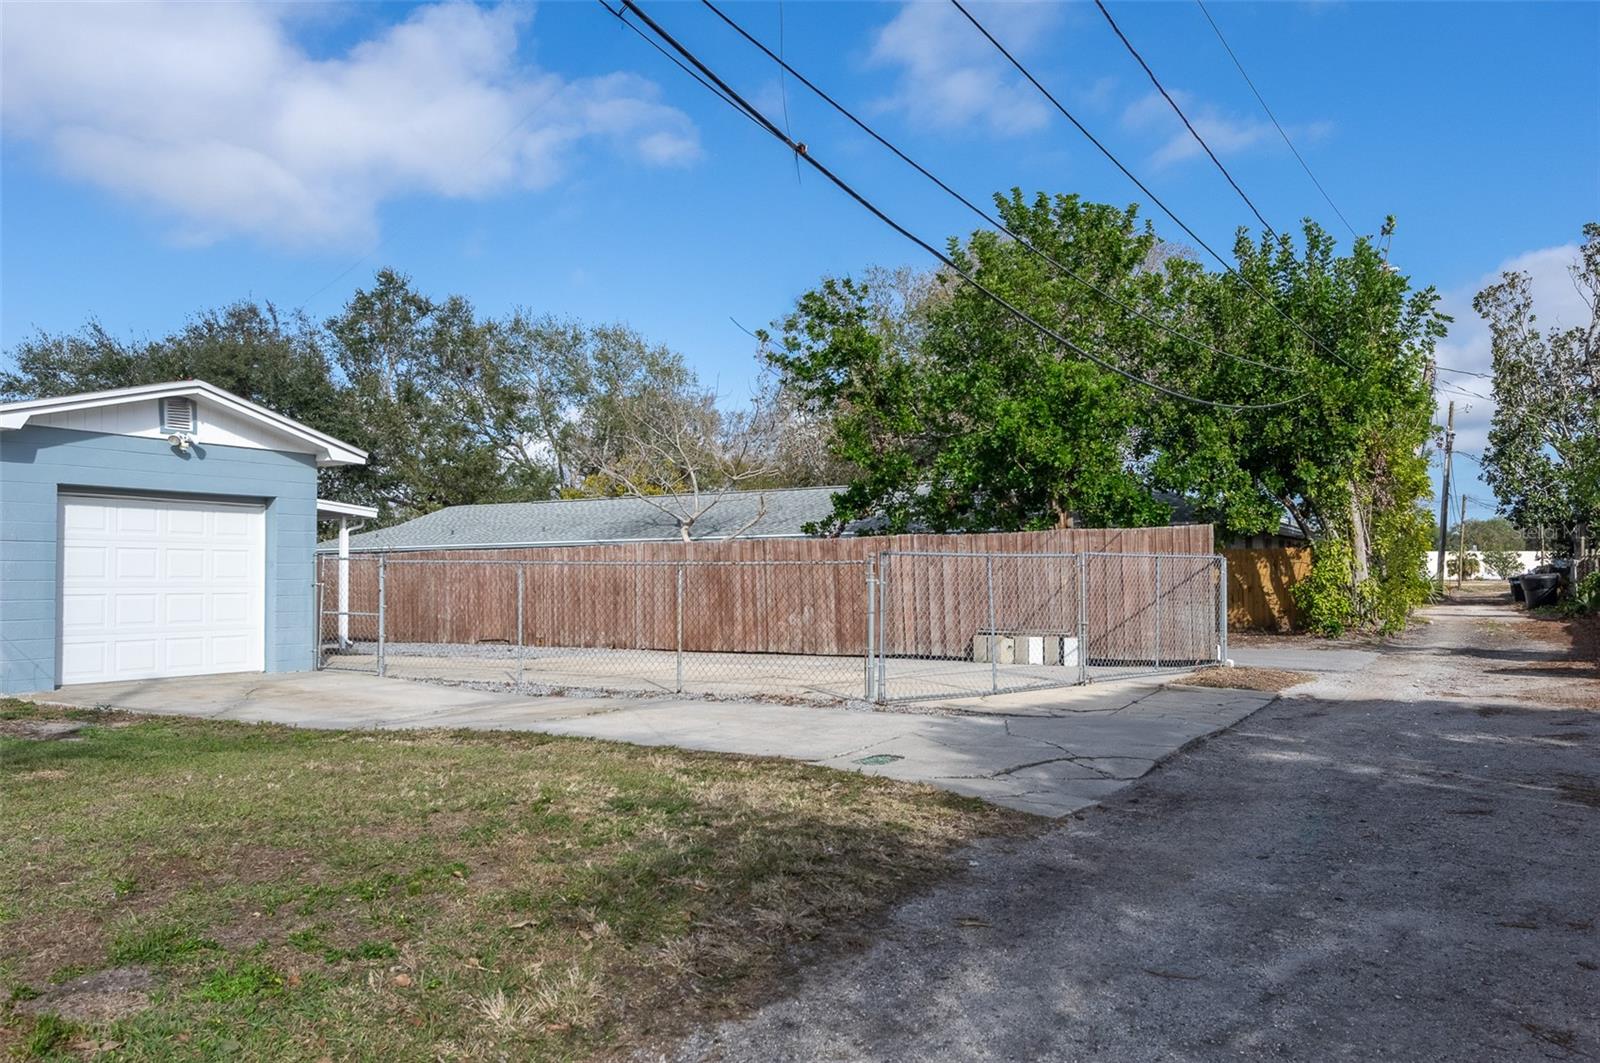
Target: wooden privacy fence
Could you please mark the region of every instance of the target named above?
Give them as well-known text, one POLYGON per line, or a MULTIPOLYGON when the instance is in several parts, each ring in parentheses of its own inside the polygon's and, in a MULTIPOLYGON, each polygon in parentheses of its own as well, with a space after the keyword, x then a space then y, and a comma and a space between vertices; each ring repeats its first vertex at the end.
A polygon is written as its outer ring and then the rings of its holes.
POLYGON ((1015 553, 974 555, 950 552, 893 551, 880 554, 882 652, 891 656, 962 657, 971 650, 975 633, 988 632, 1081 640, 1092 663, 1215 660, 1218 650, 1218 564, 1212 554, 1110 553, 1015 553))
POLYGON ((1228 621, 1230 629, 1243 630, 1290 631, 1299 627, 1301 614, 1291 592, 1293 587, 1309 574, 1312 561, 1311 547, 1277 547, 1253 549, 1228 549, 1221 551, 1228 563, 1228 621))
MULTIPOLYGON (((1012 555, 1020 559, 1000 575, 1005 614, 994 617, 996 627, 1077 631, 1080 594, 1104 655, 1119 656, 1163 638, 1169 652, 1207 659, 1213 651, 1199 644, 1215 634, 1201 634, 1200 602, 1215 602, 1209 524, 1140 529, 1066 529, 1039 532, 608 545, 568 547, 406 551, 384 554, 385 638, 392 643, 494 644, 729 652, 857 656, 867 653, 870 560, 887 551, 1012 555), (1148 559, 1088 561, 1086 595, 1078 589, 1077 561, 1058 556, 1088 554, 1165 555, 1165 583, 1157 594, 1148 559)), ((900 617, 901 654, 967 657, 974 633, 990 626, 989 593, 973 589, 972 560, 955 557, 924 564, 913 579, 889 580, 879 602, 885 616, 900 617)), ((350 557, 348 636, 357 642, 377 639, 378 555, 361 552, 350 557)), ((317 567, 326 614, 338 609, 339 559, 324 552, 317 567)))

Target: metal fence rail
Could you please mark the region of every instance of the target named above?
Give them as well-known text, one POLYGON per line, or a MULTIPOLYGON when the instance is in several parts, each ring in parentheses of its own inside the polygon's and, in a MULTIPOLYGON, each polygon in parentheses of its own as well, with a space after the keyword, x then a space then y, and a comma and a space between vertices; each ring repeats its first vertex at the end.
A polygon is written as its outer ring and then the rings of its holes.
POLYGON ((400 677, 503 686, 543 692, 683 693, 772 699, 897 701, 971 697, 1192 667, 1226 657, 1226 562, 1212 554, 968 553, 884 550, 864 561, 724 560, 435 559, 382 554, 318 559, 320 666, 400 677))

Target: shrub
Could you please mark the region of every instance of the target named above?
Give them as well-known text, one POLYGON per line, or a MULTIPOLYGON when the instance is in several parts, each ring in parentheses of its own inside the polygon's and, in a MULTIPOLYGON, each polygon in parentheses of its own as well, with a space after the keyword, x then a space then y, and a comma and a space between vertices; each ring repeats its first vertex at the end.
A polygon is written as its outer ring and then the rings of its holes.
POLYGON ((1328 539, 1314 544, 1312 568, 1308 575, 1293 587, 1291 593, 1300 610, 1305 627, 1313 633, 1328 636, 1341 634, 1356 621, 1358 614, 1352 591, 1353 568, 1350 548, 1342 539, 1328 539))
POLYGON ((1510 550, 1483 551, 1482 557, 1485 567, 1496 574, 1500 578, 1505 579, 1519 575, 1523 572, 1525 567, 1518 553, 1510 550))
POLYGON ((1570 599, 1575 612, 1584 613, 1600 613, 1600 571, 1596 571, 1583 578, 1573 587, 1570 599))

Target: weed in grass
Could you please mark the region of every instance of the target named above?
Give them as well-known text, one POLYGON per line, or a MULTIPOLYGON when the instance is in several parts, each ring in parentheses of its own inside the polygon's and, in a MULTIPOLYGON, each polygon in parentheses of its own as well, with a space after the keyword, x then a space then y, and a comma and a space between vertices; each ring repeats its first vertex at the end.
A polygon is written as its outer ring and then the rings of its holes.
POLYGON ((498 989, 492 994, 481 998, 473 1005, 474 1009, 494 1031, 502 1036, 519 1032, 531 1024, 534 1019, 534 1008, 525 1001, 509 998, 503 989, 498 989))
POLYGON ((80 1027, 54 1014, 47 1013, 36 1018, 23 1046, 24 1058, 41 1059, 49 1058, 68 1047, 69 1043, 81 1032, 80 1027))
POLYGON ((154 966, 172 964, 202 950, 214 950, 220 947, 215 940, 201 936, 188 928, 172 925, 132 931, 119 936, 113 944, 109 954, 110 961, 114 966, 143 965, 154 966))
POLYGON ((260 962, 247 961, 216 970, 202 981, 196 993, 197 999, 217 1003, 227 1003, 238 1000, 253 998, 278 992, 284 986, 284 979, 276 970, 260 962))
POLYGON ((390 942, 365 940, 353 948, 340 948, 328 943, 316 929, 303 929, 286 935, 287 943, 302 952, 320 956, 329 966, 350 960, 364 960, 368 961, 394 959, 398 954, 398 949, 390 942))

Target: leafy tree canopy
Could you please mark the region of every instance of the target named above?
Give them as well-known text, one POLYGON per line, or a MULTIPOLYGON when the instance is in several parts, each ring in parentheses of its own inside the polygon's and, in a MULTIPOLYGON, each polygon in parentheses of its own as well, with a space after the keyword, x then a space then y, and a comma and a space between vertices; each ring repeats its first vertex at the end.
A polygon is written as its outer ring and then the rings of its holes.
POLYGON ((1484 477, 1495 491, 1504 513, 1523 528, 1545 527, 1557 539, 1577 538, 1600 519, 1600 223, 1586 223, 1579 259, 1571 268, 1573 282, 1589 309, 1589 318, 1565 328, 1539 329, 1529 275, 1511 272, 1478 293, 1473 306, 1490 326, 1496 407, 1483 459, 1484 477))

